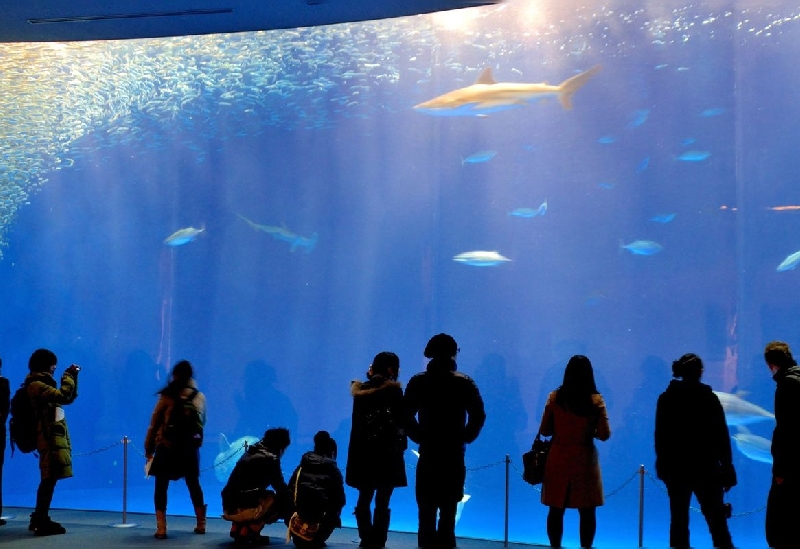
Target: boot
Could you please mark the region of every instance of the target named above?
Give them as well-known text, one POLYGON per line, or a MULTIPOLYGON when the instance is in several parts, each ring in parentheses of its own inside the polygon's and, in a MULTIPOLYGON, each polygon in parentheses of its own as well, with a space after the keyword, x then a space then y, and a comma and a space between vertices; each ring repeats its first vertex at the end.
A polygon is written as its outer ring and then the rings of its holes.
POLYGON ((156 516, 157 528, 154 537, 157 539, 167 539, 167 530, 166 511, 155 511, 156 516))
POLYGON ((195 515, 196 513, 197 524, 193 531, 197 534, 206 534, 206 524, 207 504, 201 506, 195 507, 195 515))
POLYGON ((374 548, 384 548, 387 540, 391 513, 390 509, 381 510, 379 509, 375 509, 373 520, 372 541, 374 548))
POLYGON ((356 519, 360 542, 359 547, 364 548, 373 547, 372 542, 373 529, 371 512, 369 508, 362 508, 356 507, 354 513, 356 519))

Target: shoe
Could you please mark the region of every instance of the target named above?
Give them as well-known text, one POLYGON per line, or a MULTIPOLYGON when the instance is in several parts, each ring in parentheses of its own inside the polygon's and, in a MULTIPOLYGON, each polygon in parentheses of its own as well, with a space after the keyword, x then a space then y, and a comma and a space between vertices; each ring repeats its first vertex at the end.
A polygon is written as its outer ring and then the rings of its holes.
POLYGON ((0 518, 0 526, 5 526, 7 523, 8 522, 4 519, 0 518))
POLYGON ((48 519, 37 525, 34 531, 34 536, 43 536, 60 535, 66 533, 66 529, 60 524, 48 519))
POLYGON ((264 536, 258 535, 257 537, 252 540, 252 545, 257 546, 268 546, 271 544, 269 536, 264 536))

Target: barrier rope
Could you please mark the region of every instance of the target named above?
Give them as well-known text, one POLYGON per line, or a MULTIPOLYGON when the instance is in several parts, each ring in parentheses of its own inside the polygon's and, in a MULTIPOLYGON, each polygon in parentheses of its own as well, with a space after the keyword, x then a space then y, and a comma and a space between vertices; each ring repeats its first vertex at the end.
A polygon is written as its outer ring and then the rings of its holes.
POLYGON ((113 448, 122 444, 123 442, 119 441, 115 443, 108 446, 91 451, 79 453, 73 453, 72 456, 75 457, 83 457, 100 453, 107 451, 113 448))

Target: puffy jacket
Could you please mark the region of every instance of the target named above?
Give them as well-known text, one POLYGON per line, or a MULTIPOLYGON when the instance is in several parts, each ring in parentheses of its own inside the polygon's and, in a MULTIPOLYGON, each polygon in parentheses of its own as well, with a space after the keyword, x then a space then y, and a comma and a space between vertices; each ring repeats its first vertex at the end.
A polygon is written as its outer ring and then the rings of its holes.
POLYGON ((55 379, 47 372, 33 372, 26 377, 27 393, 34 407, 38 419, 37 436, 37 447, 40 457, 40 467, 42 478, 62 479, 72 477, 71 443, 64 411, 62 405, 71 404, 77 397, 77 379, 65 372, 61 378, 61 387, 57 386, 55 379))
POLYGON ((312 452, 308 452, 302 456, 301 463, 293 473, 289 485, 290 496, 295 504, 295 510, 305 521, 333 523, 337 526, 341 525, 340 517, 342 509, 346 502, 342 475, 335 460, 312 452))

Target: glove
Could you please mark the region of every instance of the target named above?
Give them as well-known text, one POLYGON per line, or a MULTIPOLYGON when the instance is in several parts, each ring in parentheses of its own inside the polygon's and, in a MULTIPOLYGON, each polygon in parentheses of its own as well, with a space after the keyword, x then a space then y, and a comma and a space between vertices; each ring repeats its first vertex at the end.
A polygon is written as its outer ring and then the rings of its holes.
POLYGON ((80 370, 81 369, 79 365, 73 364, 72 365, 68 367, 64 372, 74 378, 77 378, 77 376, 80 370))

